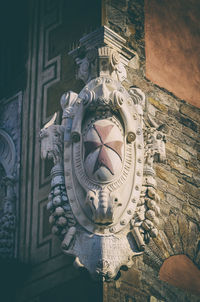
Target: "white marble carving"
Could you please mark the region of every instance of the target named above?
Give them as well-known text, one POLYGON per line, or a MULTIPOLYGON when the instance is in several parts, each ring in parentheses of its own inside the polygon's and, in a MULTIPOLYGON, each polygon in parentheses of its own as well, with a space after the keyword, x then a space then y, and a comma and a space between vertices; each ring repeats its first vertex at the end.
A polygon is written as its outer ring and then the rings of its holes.
POLYGON ((52 180, 48 206, 51 214, 49 219, 52 226, 52 232, 60 237, 62 241, 62 249, 65 254, 76 256, 75 265, 79 267, 85 267, 95 279, 108 280, 115 277, 122 266, 132 267, 133 257, 142 253, 150 238, 156 236, 159 212, 159 198, 156 192, 155 172, 153 168, 153 160, 164 161, 165 157, 164 137, 160 129, 147 120, 143 112, 145 105, 145 95, 139 88, 132 88, 128 91, 120 84, 126 76, 125 66, 134 58, 135 54, 125 47, 125 40, 105 26, 99 30, 81 39, 79 48, 71 52, 78 65, 77 76, 87 84, 79 94, 68 92, 62 96, 61 101, 63 112, 63 117, 61 125, 55 125, 56 115, 41 131, 41 153, 43 158, 53 158, 55 164, 52 170, 52 180))

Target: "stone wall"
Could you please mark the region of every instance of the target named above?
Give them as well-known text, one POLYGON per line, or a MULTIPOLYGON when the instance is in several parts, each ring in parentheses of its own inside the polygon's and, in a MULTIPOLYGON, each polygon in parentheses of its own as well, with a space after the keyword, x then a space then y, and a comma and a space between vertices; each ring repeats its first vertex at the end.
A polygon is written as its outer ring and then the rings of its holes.
MULTIPOLYGON (((29 36, 26 87, 23 96, 22 124, 23 128, 21 158, 21 184, 18 256, 22 262, 30 264, 32 269, 23 287, 23 291, 19 291, 18 301, 34 301, 41 302, 60 297, 60 302, 70 297, 72 302, 78 290, 82 290, 78 294, 84 302, 93 287, 91 301, 94 301, 96 285, 92 284, 90 279, 79 278, 79 274, 72 266, 71 259, 61 254, 59 241, 51 235, 46 207, 50 185, 50 176, 51 162, 42 163, 40 157, 39 131, 50 118, 53 113, 60 108, 59 99, 62 94, 68 90, 80 91, 83 84, 75 80, 74 65, 66 52, 74 47, 72 43, 80 38, 84 32, 88 32, 100 25, 99 18, 100 7, 92 14, 82 6, 76 6, 76 2, 70 3, 70 8, 66 1, 30 1, 29 36), (70 23, 70 15, 75 23, 70 23), (73 18, 78 13, 79 17, 73 18), (86 284, 85 288, 80 284, 86 284)), ((159 280, 159 270, 166 259, 173 255, 184 254, 188 256, 199 269, 200 264, 199 237, 200 206, 199 199, 199 171, 200 149, 198 132, 200 119, 199 110, 154 84, 145 78, 144 2, 140 0, 104 0, 104 6, 103 23, 128 40, 126 45, 138 52, 140 60, 140 68, 134 69, 128 68, 128 80, 122 84, 127 88, 131 86, 138 87, 145 92, 148 103, 148 112, 157 119, 159 124, 164 124, 164 130, 167 140, 166 148, 167 152, 167 164, 156 164, 158 192, 161 199, 160 205, 161 211, 159 236, 150 242, 143 256, 136 257, 134 265, 129 271, 121 271, 121 278, 112 282, 103 284, 104 302, 163 301, 198 301, 197 297, 185 292, 159 280)), ((101 291, 98 287, 99 299, 101 291)))
POLYGON ((134 259, 135 263, 131 270, 127 272, 123 272, 120 279, 104 285, 104 302, 123 301, 198 301, 198 297, 159 280, 159 271, 165 259, 173 255, 186 254, 199 269, 200 267, 200 257, 199 242, 200 238, 199 229, 200 208, 199 193, 200 143, 199 145, 200 110, 175 96, 171 93, 159 87, 145 78, 143 20, 143 5, 142 1, 112 1, 106 1, 105 8, 106 15, 105 24, 126 38, 128 45, 137 50, 140 57, 140 68, 137 70, 128 69, 128 80, 122 84, 127 88, 131 86, 140 88, 146 94, 146 98, 148 102, 147 110, 149 114, 156 118, 159 125, 164 124, 164 130, 167 141, 166 146, 167 160, 167 164, 155 164, 157 176, 156 176, 158 192, 161 200, 160 203, 161 213, 159 231, 159 236, 151 241, 145 251, 144 255, 134 259))
POLYGON ((137 301, 149 301, 149 296, 154 296, 164 301, 187 301, 187 299, 193 299, 189 301, 198 301, 198 298, 193 297, 159 280, 159 270, 165 259, 172 255, 182 254, 186 255, 200 268, 200 260, 199 241, 200 237, 199 230, 200 207, 199 198, 199 142, 198 138, 200 110, 173 96, 169 93, 160 89, 145 79, 138 73, 129 71, 129 82, 123 83, 127 88, 131 84, 140 88, 145 92, 149 105, 149 112, 158 119, 160 124, 166 124, 164 129, 167 141, 166 146, 167 164, 156 164, 157 182, 158 192, 161 199, 160 204, 161 211, 160 224, 160 233, 157 239, 154 239, 147 248, 143 256, 136 259, 134 267, 128 272, 123 272, 122 276, 117 282, 105 285, 105 301, 137 301), (126 296, 130 296, 130 300, 126 300, 126 296))

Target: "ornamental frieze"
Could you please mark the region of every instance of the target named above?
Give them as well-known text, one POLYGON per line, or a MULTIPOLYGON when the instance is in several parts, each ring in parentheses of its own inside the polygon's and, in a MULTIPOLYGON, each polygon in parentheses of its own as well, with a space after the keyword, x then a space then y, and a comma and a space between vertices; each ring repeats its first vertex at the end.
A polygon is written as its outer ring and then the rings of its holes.
POLYGON ((75 257, 75 265, 79 267, 85 267, 90 273, 94 279, 108 280, 114 278, 122 266, 132 267, 134 257, 142 254, 151 237, 155 237, 158 233, 157 228, 159 221, 159 198, 156 192, 155 172, 153 166, 154 161, 165 161, 165 138, 159 126, 148 116, 148 112, 144 111, 146 107, 145 95, 140 89, 132 87, 127 91, 121 83, 126 77, 126 66, 134 66, 138 56, 124 45, 126 41, 107 27, 103 27, 95 32, 83 37, 80 41, 80 47, 70 52, 77 64, 77 77, 85 81, 85 86, 79 94, 69 91, 62 96, 61 103, 63 114, 61 125, 55 125, 56 113, 48 124, 40 131, 42 158, 53 158, 54 164, 51 173, 51 191, 49 195, 48 209, 50 213, 49 221, 52 225, 52 232, 61 239, 61 247, 64 253, 75 257))

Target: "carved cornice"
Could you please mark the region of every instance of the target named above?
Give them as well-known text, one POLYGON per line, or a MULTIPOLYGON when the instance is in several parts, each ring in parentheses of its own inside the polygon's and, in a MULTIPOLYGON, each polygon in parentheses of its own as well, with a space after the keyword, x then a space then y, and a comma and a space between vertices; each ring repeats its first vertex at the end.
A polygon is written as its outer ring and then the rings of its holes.
POLYGON ((137 54, 126 46, 126 40, 107 27, 104 26, 99 29, 87 35, 80 39, 80 46, 68 53, 75 59, 78 66, 77 75, 78 78, 83 80, 86 83, 92 79, 101 76, 110 76, 119 81, 123 81, 126 77, 126 72, 125 68, 134 58, 138 60, 137 54))

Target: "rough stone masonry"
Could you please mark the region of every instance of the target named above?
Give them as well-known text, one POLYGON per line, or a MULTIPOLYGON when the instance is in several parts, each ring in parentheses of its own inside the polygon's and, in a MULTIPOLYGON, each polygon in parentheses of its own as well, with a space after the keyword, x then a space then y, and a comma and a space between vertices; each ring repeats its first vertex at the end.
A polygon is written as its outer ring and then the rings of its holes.
POLYGON ((159 280, 158 276, 160 268, 165 260, 172 255, 184 254, 188 256, 199 269, 200 267, 200 237, 199 233, 200 209, 199 192, 200 178, 199 174, 200 164, 200 145, 199 141, 200 119, 200 110, 177 97, 164 89, 160 88, 145 78, 144 26, 144 5, 143 1, 116 1, 106 1, 105 8, 105 24, 118 33, 128 39, 128 45, 135 49, 138 53, 140 58, 140 68, 136 70, 128 69, 128 78, 123 84, 127 89, 131 86, 140 88, 145 94, 149 102, 148 111, 160 124, 164 124, 164 131, 166 135, 166 151, 167 163, 156 165, 156 179, 158 187, 158 192, 161 200, 160 205, 161 211, 160 226, 160 234, 146 249, 144 256, 136 258, 132 269, 128 272, 122 273, 121 278, 108 284, 104 284, 104 302, 133 301, 199 301, 197 297, 159 280))

